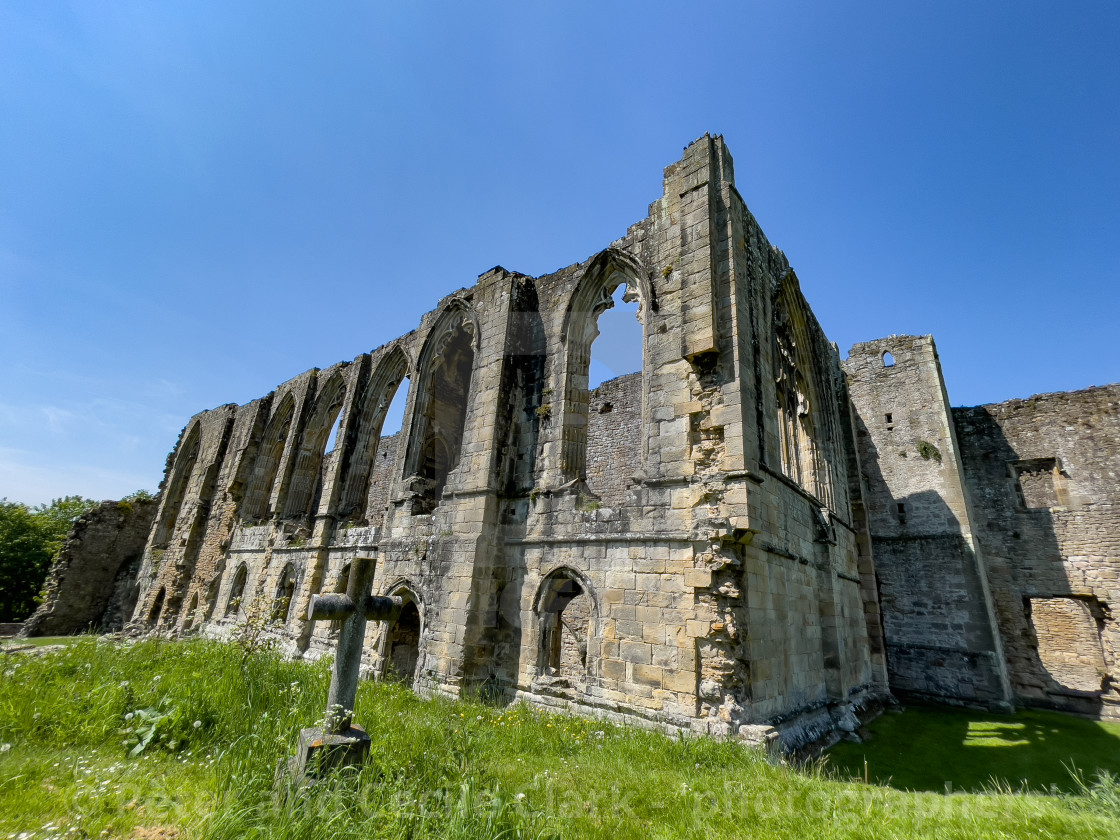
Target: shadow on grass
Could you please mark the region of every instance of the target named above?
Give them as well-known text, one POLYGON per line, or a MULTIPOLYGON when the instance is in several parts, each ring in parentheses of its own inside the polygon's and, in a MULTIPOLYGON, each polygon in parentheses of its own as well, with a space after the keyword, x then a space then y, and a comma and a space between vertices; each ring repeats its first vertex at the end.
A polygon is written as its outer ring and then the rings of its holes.
POLYGON ((869 781, 907 790, 943 792, 947 789, 975 791, 996 786, 1045 791, 1074 792, 1078 789, 1069 769, 1076 767, 1089 780, 1102 770, 1120 775, 1120 724, 1098 722, 1040 710, 1022 710, 1011 716, 930 706, 910 706, 901 712, 887 712, 869 726, 871 738, 860 744, 841 742, 828 752, 828 765, 842 778, 864 778, 865 770, 869 781))

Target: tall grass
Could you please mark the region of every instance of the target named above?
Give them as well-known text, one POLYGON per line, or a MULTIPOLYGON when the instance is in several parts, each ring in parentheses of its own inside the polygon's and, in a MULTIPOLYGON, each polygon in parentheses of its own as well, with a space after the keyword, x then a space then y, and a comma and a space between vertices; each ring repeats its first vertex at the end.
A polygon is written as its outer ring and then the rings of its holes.
POLYGON ((808 771, 769 762, 760 753, 702 738, 676 739, 587 720, 546 715, 523 706, 496 708, 478 703, 419 699, 398 685, 363 683, 355 715, 374 740, 370 759, 360 771, 342 772, 307 790, 276 781, 277 767, 293 752, 299 729, 317 723, 325 704, 329 675, 326 664, 289 663, 264 652, 242 661, 237 648, 208 642, 143 642, 127 647, 87 640, 43 657, 0 656, 0 838, 26 831, 30 837, 127 837, 161 829, 191 838, 579 838, 798 837, 905 838, 1120 837, 1120 820, 1104 794, 1059 797, 995 794, 948 796, 836 781, 818 767, 808 771))

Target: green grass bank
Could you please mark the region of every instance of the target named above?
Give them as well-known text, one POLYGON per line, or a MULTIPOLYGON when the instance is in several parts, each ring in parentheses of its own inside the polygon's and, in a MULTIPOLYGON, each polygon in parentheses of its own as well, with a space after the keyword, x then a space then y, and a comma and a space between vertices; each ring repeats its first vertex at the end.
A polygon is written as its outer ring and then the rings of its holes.
POLYGON ((87 639, 42 656, 0 655, 0 837, 49 838, 497 838, 939 838, 1114 838, 1120 836, 1120 789, 1103 783, 1077 794, 907 792, 839 778, 848 772, 774 764, 758 753, 705 739, 676 739, 581 719, 543 715, 525 707, 495 708, 476 703, 421 700, 399 686, 366 682, 360 689, 355 717, 371 734, 374 750, 366 767, 295 795, 277 796, 274 783, 275 767, 292 752, 298 729, 318 722, 330 677, 325 664, 287 663, 269 654, 246 655, 234 644, 148 641, 125 647, 87 639))

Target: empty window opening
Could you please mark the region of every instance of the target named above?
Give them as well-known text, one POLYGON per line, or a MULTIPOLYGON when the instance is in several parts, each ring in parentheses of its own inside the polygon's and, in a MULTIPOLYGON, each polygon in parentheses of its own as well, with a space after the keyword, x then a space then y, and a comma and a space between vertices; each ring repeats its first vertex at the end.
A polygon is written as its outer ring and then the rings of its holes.
POLYGON ((888 427, 893 426, 893 417, 892 413, 885 413, 885 421, 888 427))
POLYGON ((539 603, 539 610, 541 626, 542 670, 546 676, 580 680, 586 677, 588 662, 588 645, 591 626, 591 598, 575 578, 558 576, 547 581, 539 603))
POLYGON ((341 412, 339 412, 334 421, 327 438, 324 450, 324 455, 329 455, 333 453, 337 446, 337 439, 341 424, 342 418, 341 412))
POLYGON ((149 624, 154 625, 158 625, 165 600, 166 592, 165 588, 161 588, 158 593, 149 613, 148 620, 149 624))
POLYGON ((409 379, 404 375, 408 362, 401 351, 395 349, 378 364, 364 392, 357 402, 352 444, 342 480, 342 488, 337 507, 339 521, 377 526, 381 524, 388 501, 391 479, 390 469, 395 463, 401 421, 409 392, 409 379))
POLYGON ((620 284, 610 297, 610 302, 595 322, 595 335, 592 341, 588 378, 588 387, 595 390, 602 382, 642 370, 642 349, 643 329, 639 317, 638 297, 627 284, 620 284))
POLYGON ((447 327, 436 327, 436 331, 425 350, 425 386, 418 396, 412 424, 405 475, 412 478, 412 514, 428 514, 438 505, 451 472, 459 462, 469 401, 471 380, 474 363, 474 326, 463 314, 447 327))
POLYGON ((381 436, 384 437, 397 434, 401 430, 405 411, 410 383, 409 377, 404 377, 403 387, 398 387, 386 411, 384 420, 381 430, 381 436))
POLYGON ((246 522, 255 523, 271 516, 270 506, 281 458, 285 449, 294 414, 294 399, 289 392, 284 397, 270 419, 264 431, 244 497, 242 508, 242 517, 246 522))
POLYGON ((183 505, 189 480, 193 472, 200 450, 200 424, 196 423, 190 433, 186 436, 181 450, 175 460, 153 542, 154 548, 167 548, 183 505))
POLYGON ((590 503, 619 508, 627 503, 631 478, 641 468, 642 450, 641 425, 642 396, 641 381, 643 334, 638 298, 631 285, 622 282, 608 297, 605 290, 597 306, 607 307, 588 325, 592 339, 587 379, 589 388, 584 404, 579 394, 582 420, 586 425, 583 473, 588 488, 595 497, 590 503))
MULTIPOLYGON (((640 269, 628 256, 609 249, 592 259, 571 300, 564 328, 565 354, 563 379, 557 383, 557 393, 546 396, 553 423, 560 422, 561 471, 568 480, 586 480, 590 487, 598 478, 590 474, 593 462, 591 440, 597 430, 591 428, 603 400, 610 400, 618 417, 628 413, 616 391, 624 390, 636 380, 639 396, 641 392, 641 375, 626 373, 641 370, 644 358, 644 320, 657 309, 650 298, 651 289, 642 283, 640 269)), ((632 430, 619 428, 615 446, 636 452, 638 463, 642 458, 642 406, 640 397, 632 430)), ((593 494, 602 497, 619 488, 624 500, 629 479, 638 469, 627 460, 617 469, 607 469, 614 484, 592 489, 593 494)))
POLYGON ((555 405, 551 388, 546 394, 546 337, 535 284, 527 277, 514 282, 510 302, 511 319, 518 326, 506 333, 500 380, 501 406, 496 418, 494 434, 499 456, 497 463, 497 484, 501 494, 511 498, 530 494, 536 479, 536 463, 542 426, 551 425, 555 405))
POLYGON ((900 524, 905 524, 907 520, 906 504, 902 502, 898 502, 896 505, 896 511, 898 520, 900 524))
POLYGON ((231 616, 239 613, 242 605, 247 579, 247 566, 243 563, 235 573, 231 587, 225 613, 226 616, 231 616))
POLYGON ((388 644, 388 659, 386 667, 386 678, 411 687, 415 679, 418 660, 421 631, 421 619, 418 608, 413 600, 407 599, 404 604, 400 616, 391 629, 388 644))
POLYGON ((285 566, 278 582, 271 615, 272 620, 278 622, 286 622, 289 616, 292 603, 294 599, 296 583, 296 577, 294 567, 290 563, 285 566))
POLYGON ((882 356, 882 363, 884 367, 890 367, 894 366, 895 362, 893 355, 889 352, 884 352, 882 356))
POLYGON ((317 512, 326 474, 334 467, 334 460, 326 457, 328 450, 328 440, 334 427, 342 421, 341 411, 346 392, 346 382, 341 373, 337 372, 322 383, 311 413, 298 437, 298 445, 294 450, 295 463, 288 484, 283 512, 286 518, 300 518, 317 512))
POLYGON ((1047 509, 1068 503, 1068 494, 1064 475, 1061 470, 1061 466, 1056 458, 1038 458, 1014 462, 1010 466, 1015 483, 1015 489, 1019 506, 1026 509, 1047 509))

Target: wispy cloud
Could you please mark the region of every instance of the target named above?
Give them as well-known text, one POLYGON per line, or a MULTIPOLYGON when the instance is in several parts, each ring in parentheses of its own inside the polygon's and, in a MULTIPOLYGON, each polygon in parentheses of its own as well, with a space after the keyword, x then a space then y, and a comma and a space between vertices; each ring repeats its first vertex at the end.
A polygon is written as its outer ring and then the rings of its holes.
POLYGON ((166 456, 185 418, 151 405, 110 397, 94 397, 85 399, 42 403, 0 402, 0 494, 29 504, 76 493, 97 498, 115 498, 141 488, 154 490, 161 479, 166 456))
POLYGON ((49 465, 38 462, 34 453, 16 449, 0 448, 0 497, 33 505, 50 502, 54 498, 75 494, 97 499, 118 499, 138 489, 156 490, 160 477, 157 473, 145 474, 126 469, 118 470, 91 463, 76 462, 63 465, 49 465))

